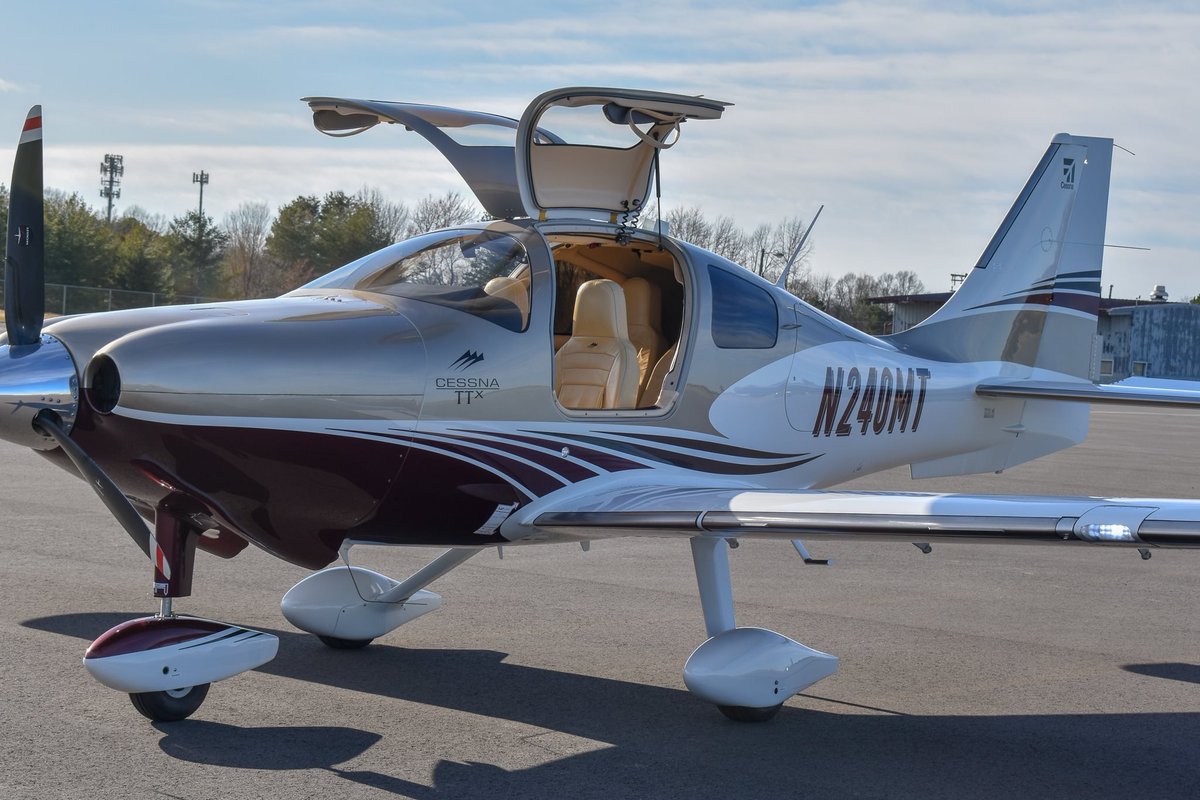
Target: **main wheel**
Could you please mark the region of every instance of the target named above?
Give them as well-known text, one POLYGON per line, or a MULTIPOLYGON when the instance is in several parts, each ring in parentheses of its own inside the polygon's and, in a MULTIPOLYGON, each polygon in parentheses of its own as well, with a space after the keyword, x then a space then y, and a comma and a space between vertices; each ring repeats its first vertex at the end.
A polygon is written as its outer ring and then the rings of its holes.
POLYGON ((180 721, 190 716, 202 705, 211 684, 207 683, 171 690, 140 693, 131 693, 129 696, 134 707, 144 716, 153 721, 160 722, 180 721))
POLYGON ((330 636, 318 635, 318 638, 327 646, 333 649, 348 650, 364 648, 371 643, 374 639, 348 639, 330 636))
POLYGON ((782 704, 761 708, 753 707, 718 705, 719 710, 728 718, 736 722, 759 723, 768 721, 773 718, 783 705, 782 704))

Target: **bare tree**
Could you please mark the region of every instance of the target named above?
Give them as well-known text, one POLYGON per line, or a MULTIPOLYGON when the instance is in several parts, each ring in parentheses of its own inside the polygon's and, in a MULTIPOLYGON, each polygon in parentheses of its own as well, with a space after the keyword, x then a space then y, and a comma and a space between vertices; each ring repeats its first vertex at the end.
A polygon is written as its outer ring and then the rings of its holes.
POLYGON ((269 265, 265 250, 267 238, 271 227, 272 217, 268 204, 261 202, 246 202, 227 214, 223 222, 224 229, 229 238, 225 253, 224 264, 225 281, 228 291, 235 296, 244 298, 259 297, 275 283, 273 276, 267 274, 269 265))
POLYGON ((711 225, 706 218, 702 210, 697 206, 672 209, 664 216, 669 225, 670 235, 708 250, 712 235, 711 225))
POLYGON ((388 200, 377 187, 371 187, 363 186, 355 196, 355 200, 363 205, 371 208, 375 214, 377 227, 393 242, 398 241, 404 237, 409 225, 410 212, 406 205, 388 200))
POLYGON ((417 202, 408 218, 406 234, 411 236, 442 228, 451 227, 482 218, 482 211, 454 191, 442 196, 428 195, 417 202))
POLYGON ((708 249, 715 253, 736 263, 741 263, 745 257, 745 248, 746 236, 731 217, 721 215, 709 227, 709 240, 708 249))
POLYGON ((165 235, 170 227, 170 220, 164 214, 151 212, 138 205, 132 205, 124 212, 123 217, 135 220, 156 234, 165 235))

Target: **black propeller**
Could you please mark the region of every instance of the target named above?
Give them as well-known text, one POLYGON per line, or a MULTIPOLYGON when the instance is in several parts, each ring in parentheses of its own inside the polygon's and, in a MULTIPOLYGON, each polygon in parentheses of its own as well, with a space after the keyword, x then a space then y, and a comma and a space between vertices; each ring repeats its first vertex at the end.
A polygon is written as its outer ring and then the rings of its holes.
MULTIPOLYGON (((34 106, 27 116, 16 153, 10 195, 5 263, 5 322, 10 346, 31 345, 39 342, 44 316, 44 222, 41 106, 34 106)), ((42 409, 33 420, 34 427, 54 439, 124 529, 154 563, 165 577, 169 578, 169 566, 151 531, 128 499, 88 454, 71 438, 63 427, 61 418, 53 411, 42 409)))
POLYGON ((166 577, 170 577, 167 562, 152 533, 128 499, 96 463, 67 433, 61 426, 58 416, 53 411, 43 410, 34 418, 34 426, 54 439, 124 529, 166 577))
POLYGON ((44 229, 41 105, 33 107, 27 116, 16 153, 10 190, 5 263, 5 323, 9 344, 14 346, 34 344, 39 341, 44 315, 44 229))

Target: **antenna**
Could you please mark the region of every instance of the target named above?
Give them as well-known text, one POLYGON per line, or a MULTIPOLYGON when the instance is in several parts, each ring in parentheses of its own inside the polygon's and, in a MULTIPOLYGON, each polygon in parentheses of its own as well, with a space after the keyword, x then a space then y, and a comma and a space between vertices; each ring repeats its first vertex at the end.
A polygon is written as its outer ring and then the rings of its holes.
POLYGON ((792 267, 799 255, 824 207, 822 204, 807 227, 800 241, 797 245, 788 261, 775 285, 780 288, 786 288, 786 282, 792 267))
POLYGON ((110 225, 112 218, 113 200, 121 196, 120 182, 124 171, 122 155, 106 154, 100 166, 101 181, 100 196, 107 199, 107 220, 110 225))

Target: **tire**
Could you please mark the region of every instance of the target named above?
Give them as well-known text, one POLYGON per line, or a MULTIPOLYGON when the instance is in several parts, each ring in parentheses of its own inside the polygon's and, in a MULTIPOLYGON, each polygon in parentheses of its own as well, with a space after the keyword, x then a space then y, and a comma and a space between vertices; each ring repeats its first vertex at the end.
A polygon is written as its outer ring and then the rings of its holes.
POLYGON ((772 719, 783 705, 778 705, 760 708, 753 707, 718 705, 718 709, 730 720, 743 723, 759 723, 766 722, 772 719))
POLYGON ((337 637, 318 635, 318 638, 327 646, 333 649, 344 650, 351 650, 363 648, 372 643, 373 639, 346 639, 337 637))
POLYGON ((156 722, 171 722, 186 719, 198 709, 206 697, 210 684, 206 683, 174 690, 139 693, 131 693, 129 697, 134 707, 145 717, 156 722))

